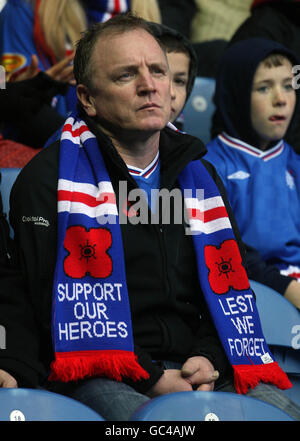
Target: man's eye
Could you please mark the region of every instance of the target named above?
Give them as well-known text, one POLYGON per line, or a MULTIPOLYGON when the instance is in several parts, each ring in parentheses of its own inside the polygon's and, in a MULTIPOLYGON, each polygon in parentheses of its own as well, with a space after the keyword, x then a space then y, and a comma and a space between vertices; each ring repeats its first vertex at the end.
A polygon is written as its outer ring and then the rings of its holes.
POLYGON ((123 73, 118 76, 118 80, 123 80, 130 79, 134 74, 130 72, 125 72, 123 73))

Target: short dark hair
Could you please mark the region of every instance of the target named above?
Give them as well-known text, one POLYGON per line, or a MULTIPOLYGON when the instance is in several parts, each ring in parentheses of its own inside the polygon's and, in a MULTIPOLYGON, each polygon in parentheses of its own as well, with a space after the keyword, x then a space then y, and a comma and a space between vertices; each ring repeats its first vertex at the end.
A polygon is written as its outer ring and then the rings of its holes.
POLYGON ((158 38, 164 47, 166 52, 169 53, 174 53, 172 52, 178 53, 182 53, 186 54, 189 59, 191 59, 191 55, 188 49, 182 40, 177 37, 174 35, 169 35, 165 34, 158 38))
POLYGON ((292 65, 293 64, 292 62, 286 55, 278 53, 273 53, 266 57, 262 62, 262 64, 269 68, 274 67, 278 67, 283 65, 285 61, 289 61, 292 65))
POLYGON ((91 26, 84 32, 82 37, 77 44, 74 60, 74 76, 77 84, 83 84, 92 89, 92 67, 90 62, 94 47, 101 35, 116 35, 138 29, 142 29, 149 33, 158 43, 165 53, 165 48, 157 38, 152 31, 146 20, 131 13, 121 13, 104 22, 99 22, 91 26))

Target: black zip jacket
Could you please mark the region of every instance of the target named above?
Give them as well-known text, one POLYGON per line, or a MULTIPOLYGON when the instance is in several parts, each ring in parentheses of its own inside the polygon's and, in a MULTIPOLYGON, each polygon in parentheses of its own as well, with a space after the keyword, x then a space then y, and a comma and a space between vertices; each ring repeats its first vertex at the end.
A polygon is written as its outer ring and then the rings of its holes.
MULTIPOLYGON (((131 308, 135 350, 140 364, 150 373, 150 379, 135 382, 123 379, 144 394, 159 378, 163 372, 162 360, 186 361, 189 356, 200 355, 206 356, 220 373, 220 383, 232 372, 206 307, 198 281, 194 251, 191 236, 185 235, 184 226, 175 224, 172 218, 169 224, 133 225, 129 222, 121 227, 124 246, 127 283, 131 308)), ((0 321, 7 329, 7 350, 0 350, 0 367, 15 376, 20 386, 35 386, 46 378, 53 355, 50 329, 52 284, 56 258, 57 212, 57 192, 59 143, 55 143, 41 152, 22 170, 12 190, 10 220, 15 232, 15 241, 20 253, 21 274, 11 276, 7 275, 7 284, 0 287, 0 321), (22 278, 25 280, 26 291, 22 287, 22 278)), ((161 187, 169 190, 176 188, 177 176, 186 164, 203 156, 206 150, 202 142, 191 136, 177 133, 167 128, 162 131, 160 141, 161 187)), ((128 191, 137 187, 134 179, 129 175, 126 165, 116 151, 109 138, 102 133, 92 121, 88 120, 88 124, 93 133, 97 136, 118 201, 119 180, 127 181, 128 191)), ((235 221, 225 195, 223 186, 212 165, 202 160, 218 186, 225 203, 243 258, 244 254, 235 221)))

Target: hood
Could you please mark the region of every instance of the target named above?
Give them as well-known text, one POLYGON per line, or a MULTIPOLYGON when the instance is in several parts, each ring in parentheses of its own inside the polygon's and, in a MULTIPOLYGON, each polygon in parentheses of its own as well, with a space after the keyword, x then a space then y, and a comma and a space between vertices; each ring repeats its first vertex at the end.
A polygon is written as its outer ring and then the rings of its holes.
MULTIPOLYGON (((235 43, 226 50, 221 61, 216 80, 216 90, 215 94, 216 104, 221 116, 225 130, 230 136, 240 139, 249 144, 256 146, 258 143, 258 138, 251 125, 250 106, 251 94, 253 79, 257 68, 260 62, 273 53, 279 53, 284 55, 290 60, 293 65, 300 64, 300 60, 290 51, 280 44, 267 39, 259 38, 252 38, 235 43)), ((294 115, 299 111, 300 97, 300 89, 296 89, 297 100, 294 115)), ((293 116, 290 126, 292 125, 294 118, 293 116)))
POLYGON ((186 101, 187 101, 192 91, 197 73, 197 56, 194 50, 192 45, 186 37, 177 31, 164 25, 151 22, 149 22, 150 27, 155 37, 159 39, 164 36, 167 35, 174 37, 183 43, 184 47, 186 48, 190 55, 191 62, 190 63, 189 78, 187 86, 187 94, 186 101))

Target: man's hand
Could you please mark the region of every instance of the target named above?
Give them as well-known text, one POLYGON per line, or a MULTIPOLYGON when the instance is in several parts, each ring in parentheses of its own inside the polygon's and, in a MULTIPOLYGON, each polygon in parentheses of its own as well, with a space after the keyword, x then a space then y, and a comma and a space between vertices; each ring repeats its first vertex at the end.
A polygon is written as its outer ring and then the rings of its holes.
POLYGON ((0 388, 17 388, 18 386, 17 382, 14 377, 13 377, 8 373, 5 371, 0 369, 0 388))
POLYGON ((182 377, 180 370, 176 369, 167 369, 160 378, 155 384, 146 394, 151 398, 161 395, 169 393, 184 391, 193 391, 191 384, 182 377))
MULTIPOLYGON (((54 80, 62 82, 67 83, 74 86, 76 82, 75 82, 73 70, 73 66, 72 62, 74 58, 74 53, 72 53, 46 70, 44 72, 54 80)), ((31 58, 31 62, 26 69, 18 74, 17 71, 13 76, 15 81, 23 81, 31 79, 37 75, 40 70, 38 66, 38 58, 34 53, 31 58)), ((8 82, 12 74, 7 78, 8 82)))
POLYGON ((212 391, 214 388, 214 382, 219 378, 219 372, 215 370, 211 362, 206 358, 202 356, 196 356, 190 358, 186 361, 182 367, 181 372, 182 377, 192 386, 197 386, 197 391, 212 391))

